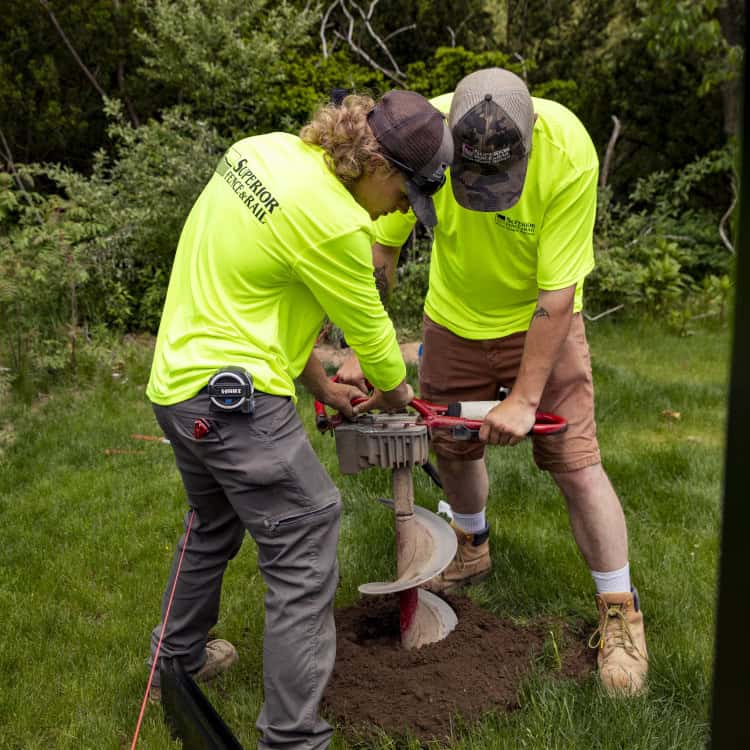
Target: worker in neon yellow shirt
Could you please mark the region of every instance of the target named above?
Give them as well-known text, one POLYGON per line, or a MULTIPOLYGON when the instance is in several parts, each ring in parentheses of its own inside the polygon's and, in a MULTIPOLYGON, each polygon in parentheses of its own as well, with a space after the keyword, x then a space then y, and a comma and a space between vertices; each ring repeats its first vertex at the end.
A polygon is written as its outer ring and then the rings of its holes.
MULTIPOLYGON (((152 632, 151 663, 175 657, 196 680, 211 679, 237 662, 237 650, 225 639, 207 640, 217 622, 223 573, 249 531, 258 548, 258 564, 266 585, 263 671, 265 700, 257 723, 260 749, 318 750, 329 746, 332 729, 318 714, 319 703, 335 662, 333 601, 338 579, 336 553, 341 503, 339 492, 315 455, 295 408, 295 378, 299 378, 316 398, 353 417, 351 399, 364 393, 354 386, 331 382, 312 350, 326 314, 344 331, 375 391, 361 408, 400 408, 413 398, 394 330, 378 296, 372 267, 373 219, 412 207, 428 225, 436 221, 430 195, 441 185, 454 149, 444 116, 417 93, 394 90, 375 103, 369 97, 351 96, 320 109, 299 137, 277 132, 243 139, 229 148, 187 218, 178 246, 156 344, 148 391, 158 422, 171 443, 191 508, 165 593, 162 621, 152 632), (184 556, 172 608, 165 625, 166 606, 182 551, 184 556)), ((153 701, 161 699, 160 670, 150 692, 153 701)))
MULTIPOLYGON (((455 92, 431 100, 449 119, 455 151, 447 185, 434 198, 437 217, 425 309, 420 383, 421 397, 437 403, 496 400, 499 387, 511 387, 510 395, 486 415, 479 436, 484 443, 511 445, 523 439, 532 427, 537 409, 565 416, 570 427, 562 436, 534 436, 534 458, 538 467, 551 473, 566 501, 574 537, 595 581, 600 624, 592 643, 598 645, 599 678, 608 692, 634 694, 644 689, 648 663, 642 613, 630 580, 626 523, 620 502, 602 466, 596 435, 590 358, 581 314, 584 279, 594 266, 592 235, 595 221, 598 159, 589 135, 574 114, 555 102, 531 97, 524 82, 511 72, 497 68, 478 71, 462 79, 455 92)), ((482 443, 458 442, 436 433, 433 439, 441 479, 454 513, 454 527, 460 543, 455 561, 427 587, 443 594, 486 577, 491 569, 489 530, 485 513, 489 487, 482 443)), ((375 267, 380 276, 392 282, 399 251, 417 219, 396 215, 376 221, 375 267)), ((361 383, 361 375, 353 359, 339 373, 345 382, 361 383)))

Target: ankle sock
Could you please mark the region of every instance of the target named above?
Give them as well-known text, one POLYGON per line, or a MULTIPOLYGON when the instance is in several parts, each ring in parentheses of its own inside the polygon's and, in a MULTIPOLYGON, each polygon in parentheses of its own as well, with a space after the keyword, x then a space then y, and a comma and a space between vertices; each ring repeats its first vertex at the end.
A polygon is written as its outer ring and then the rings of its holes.
POLYGON ((453 523, 466 532, 472 534, 484 531, 487 527, 485 510, 472 514, 464 514, 453 512, 453 523))
POLYGON ((630 592, 631 588, 629 569, 629 562, 625 566, 617 570, 602 572, 592 570, 590 571, 595 583, 597 593, 613 593, 630 592))

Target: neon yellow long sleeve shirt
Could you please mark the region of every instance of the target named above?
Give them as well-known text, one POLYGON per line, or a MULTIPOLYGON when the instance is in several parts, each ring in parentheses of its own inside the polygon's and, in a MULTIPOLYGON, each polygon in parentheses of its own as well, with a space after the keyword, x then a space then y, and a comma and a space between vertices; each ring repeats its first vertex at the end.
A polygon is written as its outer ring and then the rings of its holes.
POLYGON ((289 134, 273 133, 244 139, 230 147, 192 209, 180 237, 159 330, 147 395, 155 404, 170 405, 194 396, 217 369, 228 365, 243 366, 253 377, 256 389, 270 394, 295 396, 294 378, 302 371, 310 355, 325 315, 342 329, 371 383, 384 391, 396 388, 406 374, 393 327, 382 305, 374 283, 371 250, 373 238, 371 218, 325 164, 323 151, 289 134))

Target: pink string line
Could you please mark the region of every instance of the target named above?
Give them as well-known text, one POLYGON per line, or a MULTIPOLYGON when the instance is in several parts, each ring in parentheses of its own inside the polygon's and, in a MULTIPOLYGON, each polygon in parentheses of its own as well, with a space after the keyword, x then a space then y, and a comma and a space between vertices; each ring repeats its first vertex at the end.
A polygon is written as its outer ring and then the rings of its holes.
POLYGON ((155 651, 146 689, 142 702, 138 719, 130 750, 134 750, 137 743, 153 680, 163 639, 171 609, 187 545, 196 510, 192 509, 188 524, 182 549, 179 559, 176 572, 162 624, 159 640, 155 651))

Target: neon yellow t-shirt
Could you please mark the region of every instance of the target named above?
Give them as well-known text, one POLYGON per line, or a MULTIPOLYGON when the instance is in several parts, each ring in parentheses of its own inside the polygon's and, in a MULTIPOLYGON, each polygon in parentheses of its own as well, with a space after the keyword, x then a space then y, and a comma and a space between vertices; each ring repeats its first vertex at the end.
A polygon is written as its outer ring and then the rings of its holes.
MULTIPOLYGON (((481 212, 464 209, 454 199, 449 180, 434 197, 437 217, 425 311, 431 319, 462 337, 475 340, 501 337, 528 329, 540 290, 556 290, 577 284, 574 311, 581 311, 583 279, 594 268, 593 233, 599 160, 588 133, 574 114, 561 105, 548 100, 533 98, 534 110, 538 115, 533 132, 532 149, 522 195, 517 204, 503 212, 481 212)), ((385 246, 400 247, 406 240, 416 220, 413 213, 388 215, 375 222, 376 241, 385 246)), ((430 101, 445 114, 449 111, 453 94, 444 95, 430 101)))
POLYGON ((405 377, 405 368, 392 325, 382 305, 374 282, 371 249, 373 239, 371 218, 325 164, 322 150, 284 132, 247 138, 230 147, 189 214, 178 245, 157 340, 147 395, 153 402, 167 406, 194 396, 217 369, 229 365, 242 366, 252 375, 256 389, 270 394, 295 396, 294 382, 309 358, 325 314, 342 329, 372 385, 386 391, 395 388, 405 377))

